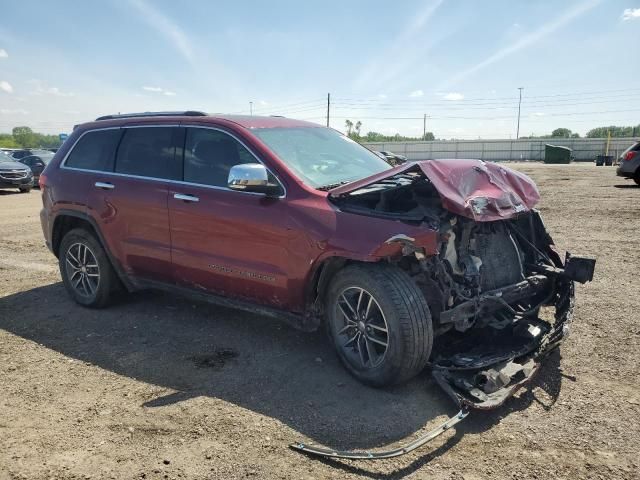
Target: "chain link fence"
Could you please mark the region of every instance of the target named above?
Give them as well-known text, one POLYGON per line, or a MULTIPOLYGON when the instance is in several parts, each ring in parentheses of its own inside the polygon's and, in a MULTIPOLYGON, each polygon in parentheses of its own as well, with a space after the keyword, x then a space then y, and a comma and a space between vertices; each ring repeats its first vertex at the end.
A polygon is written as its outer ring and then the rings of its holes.
MULTIPOLYGON (((492 161, 544 161, 545 144, 549 144, 571 148, 573 158, 577 161, 594 161, 597 155, 605 154, 607 147, 607 138, 578 138, 572 139, 550 138, 547 139, 489 140, 440 140, 419 142, 368 142, 362 144, 373 151, 389 151, 406 156, 410 160, 419 160, 439 158, 471 158, 492 161)), ((630 138, 610 138, 608 153, 616 159, 621 153, 638 139, 630 138)))

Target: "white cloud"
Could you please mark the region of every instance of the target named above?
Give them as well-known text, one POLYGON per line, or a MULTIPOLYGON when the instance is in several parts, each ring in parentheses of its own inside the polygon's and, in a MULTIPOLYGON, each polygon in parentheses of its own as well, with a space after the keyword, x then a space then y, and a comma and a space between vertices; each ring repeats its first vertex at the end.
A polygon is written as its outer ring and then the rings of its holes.
POLYGON ((562 14, 556 16, 533 32, 521 36, 519 40, 515 41, 495 52, 483 60, 454 75, 445 82, 446 85, 458 82, 482 69, 495 63, 539 41, 567 24, 579 16, 598 5, 603 0, 588 0, 566 11, 562 14))
POLYGON ((8 58, 9 55, 5 49, 0 48, 0 58, 8 58))
POLYGON ((625 21, 635 19, 640 19, 640 8, 630 9, 632 8, 628 8, 623 11, 622 18, 625 21))
POLYGON ((269 102, 268 102, 264 100, 259 100, 259 105, 264 107, 269 106, 269 102))
POLYGON ((381 94, 383 93, 379 94, 376 96, 380 99, 387 99, 387 95, 385 94, 381 94))
POLYGON ((63 97, 72 97, 76 95, 71 92, 66 92, 62 91, 57 87, 48 86, 46 83, 36 79, 28 81, 34 86, 34 90, 30 93, 33 95, 49 95, 63 97))
POLYGON ((176 94, 175 92, 165 89, 161 87, 153 86, 143 86, 142 89, 149 92, 161 94, 167 96, 175 96, 176 94))
POLYGON ((1 90, 7 93, 13 93, 13 88, 11 84, 9 82, 5 81, 0 81, 0 90, 1 90))
POLYGON ((455 101, 459 101, 464 99, 464 95, 460 93, 455 92, 451 92, 444 95, 443 96, 444 100, 455 101))
POLYGON ((0 109, 0 114, 7 115, 27 115, 29 112, 27 110, 21 109, 0 109))
POLYGON ((424 96, 424 92, 421 90, 414 90, 416 91, 412 91, 409 95, 409 97, 416 98, 424 96))
POLYGON ((151 5, 145 0, 129 0, 130 5, 134 7, 140 14, 140 18, 146 22, 153 28, 166 38, 169 42, 188 62, 193 64, 195 59, 191 43, 184 31, 168 17, 151 5))
POLYGON ((545 116, 545 112, 534 112, 530 114, 532 115, 530 116, 539 117, 545 116))

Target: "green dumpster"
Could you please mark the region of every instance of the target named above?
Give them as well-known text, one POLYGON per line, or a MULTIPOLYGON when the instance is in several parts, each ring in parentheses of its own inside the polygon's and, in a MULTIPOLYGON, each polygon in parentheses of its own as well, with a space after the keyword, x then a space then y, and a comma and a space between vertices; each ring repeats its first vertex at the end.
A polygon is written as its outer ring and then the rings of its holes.
POLYGON ((568 164, 571 162, 572 158, 571 159, 572 150, 568 147, 545 144, 545 154, 544 163, 549 164, 568 164))

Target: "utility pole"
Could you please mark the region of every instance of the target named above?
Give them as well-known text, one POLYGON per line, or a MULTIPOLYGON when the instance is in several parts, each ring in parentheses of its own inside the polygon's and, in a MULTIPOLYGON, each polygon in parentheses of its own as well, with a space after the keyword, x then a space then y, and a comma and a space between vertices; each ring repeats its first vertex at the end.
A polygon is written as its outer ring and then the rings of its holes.
POLYGON ((423 119, 423 138, 422 136, 423 141, 426 140, 426 122, 427 116, 425 112, 423 119))
POLYGON ((249 102, 250 110, 250 114, 252 117, 253 113, 253 102, 251 101, 249 102))
POLYGON ((518 87, 519 93, 518 115, 517 124, 517 130, 516 139, 519 139, 520 118, 521 108, 522 92, 523 88, 524 87, 518 87))
POLYGON ((327 96, 327 105, 326 122, 326 126, 329 127, 330 121, 330 93, 328 93, 327 96))

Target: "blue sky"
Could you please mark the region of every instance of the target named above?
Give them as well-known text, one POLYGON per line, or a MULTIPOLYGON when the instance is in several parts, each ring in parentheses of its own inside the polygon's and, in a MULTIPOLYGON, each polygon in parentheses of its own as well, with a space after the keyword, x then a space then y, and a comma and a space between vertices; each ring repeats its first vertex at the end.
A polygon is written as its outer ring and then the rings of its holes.
POLYGON ((332 126, 343 130, 345 118, 363 121, 362 132, 373 130, 388 134, 421 135, 423 114, 428 114, 427 128, 441 138, 514 137, 519 87, 523 87, 521 135, 544 134, 559 126, 581 132, 606 124, 640 124, 640 0, 513 1, 430 0, 393 2, 385 1, 191 1, 137 0, 103 1, 3 1, 0 5, 0 132, 24 124, 44 133, 68 132, 73 125, 106 113, 157 110, 200 109, 210 112, 248 113, 252 101, 255 114, 280 114, 324 123, 327 91, 333 96, 332 126))

